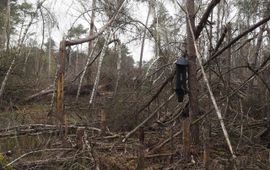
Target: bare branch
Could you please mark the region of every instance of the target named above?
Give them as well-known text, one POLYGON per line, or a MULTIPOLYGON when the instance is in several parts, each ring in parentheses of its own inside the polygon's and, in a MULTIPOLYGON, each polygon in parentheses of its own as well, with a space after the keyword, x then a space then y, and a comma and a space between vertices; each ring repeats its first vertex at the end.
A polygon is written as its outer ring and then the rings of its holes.
POLYGON ((195 36, 195 40, 196 39, 198 38, 200 34, 207 22, 207 20, 210 14, 214 8, 220 1, 221 0, 212 0, 208 6, 199 23, 196 27, 195 34, 194 32, 195 36))

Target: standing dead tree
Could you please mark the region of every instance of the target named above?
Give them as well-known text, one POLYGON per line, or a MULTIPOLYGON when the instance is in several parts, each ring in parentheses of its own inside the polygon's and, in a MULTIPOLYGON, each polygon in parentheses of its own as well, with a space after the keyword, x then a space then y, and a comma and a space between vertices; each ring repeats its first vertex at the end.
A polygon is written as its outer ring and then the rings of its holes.
MULTIPOLYGON (((66 49, 67 47, 84 43, 89 42, 99 37, 103 32, 107 30, 110 26, 116 19, 119 15, 121 10, 123 9, 124 5, 127 0, 124 0, 121 4, 117 10, 117 11, 104 26, 100 28, 99 32, 95 34, 85 38, 74 40, 68 41, 64 40, 60 42, 60 56, 59 54, 60 67, 58 71, 57 82, 57 92, 56 109, 57 114, 56 116, 58 119, 60 123, 61 128, 64 124, 67 128, 66 115, 64 109, 64 75, 65 67, 66 49)), ((67 133, 67 129, 66 127, 65 130, 65 136, 67 133)), ((100 63, 102 63, 102 59, 100 59, 100 63)), ((91 96, 90 101, 90 103, 92 98, 91 96)), ((105 40, 108 41, 108 39, 105 40)))

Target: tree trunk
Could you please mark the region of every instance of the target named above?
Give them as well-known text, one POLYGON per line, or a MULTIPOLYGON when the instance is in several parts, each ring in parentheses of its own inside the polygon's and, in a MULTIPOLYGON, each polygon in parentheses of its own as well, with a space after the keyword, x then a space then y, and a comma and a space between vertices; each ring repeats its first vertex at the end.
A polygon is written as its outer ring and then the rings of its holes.
POLYGON ((64 40, 60 42, 59 59, 60 66, 58 74, 57 85, 57 98, 56 102, 57 114, 58 119, 60 122, 61 134, 60 132, 61 137, 64 137, 62 126, 65 125, 65 137, 67 133, 66 124, 66 115, 64 109, 64 80, 65 68, 66 50, 66 41, 64 40))
MULTIPOLYGON (((145 27, 143 34, 141 48, 140 56, 139 65, 139 70, 142 70, 142 65, 143 57, 144 47, 146 35, 147 28, 146 29, 145 27)), ((146 20, 145 25, 147 27, 150 15, 151 11, 151 6, 149 2, 149 7, 147 16, 146 20)))
MULTIPOLYGON (((89 37, 93 36, 94 34, 95 23, 96 11, 96 0, 92 0, 92 8, 91 17, 90 26, 89 37)), ((92 52, 94 47, 94 40, 90 40, 88 44, 88 55, 89 57, 92 52)), ((91 81, 92 77, 91 72, 92 74, 91 68, 87 70, 87 74, 88 76, 86 77, 87 83, 91 84, 92 83, 91 81)))
MULTIPOLYGON (((191 122, 195 120, 198 116, 199 111, 198 106, 198 94, 199 90, 198 87, 197 72, 196 57, 196 53, 193 41, 192 33, 191 31, 195 32, 195 7, 194 0, 186 0, 187 18, 187 37, 186 41, 187 45, 187 54, 189 66, 188 68, 189 80, 188 79, 189 85, 189 114, 190 120, 191 122), (190 30, 189 21, 192 28, 190 30)), ((193 125, 190 130, 191 136, 191 143, 195 145, 199 144, 199 126, 197 125, 193 125)))
POLYGON ((11 3, 10 5, 10 0, 7 0, 7 7, 6 20, 6 24, 5 28, 6 34, 6 51, 9 51, 10 37, 10 15, 11 9, 10 7, 11 3))
POLYGON ((51 71, 51 61, 52 47, 52 41, 51 36, 52 38, 51 33, 51 23, 47 24, 49 25, 48 28, 49 36, 49 40, 48 44, 49 42, 48 47, 48 75, 50 79, 51 71))
MULTIPOLYGON (((88 67, 90 66, 88 65, 92 62, 90 62, 94 52, 94 47, 91 51, 91 53, 89 54, 85 65, 81 76, 80 79, 79 83, 76 97, 75 101, 78 102, 78 100, 80 93, 83 81, 84 78, 88 67)), ((93 46, 96 46, 97 42, 96 44, 93 46)), ((77 57, 78 59, 78 56, 77 57)))
POLYGON ((96 78, 95 80, 93 89, 91 95, 89 102, 89 108, 93 103, 96 92, 99 82, 101 73, 101 69, 103 61, 105 54, 106 49, 108 45, 108 42, 111 36, 111 33, 109 32, 107 37, 104 43, 103 49, 102 50, 101 55, 99 59, 98 68, 96 78))
POLYGON ((122 45, 119 39, 118 46, 118 54, 117 69, 117 77, 114 93, 114 97, 116 96, 119 84, 119 83, 121 76, 121 72, 122 56, 122 45))
POLYGON ((0 101, 2 99, 5 87, 10 74, 14 65, 16 60, 16 56, 14 56, 9 68, 5 76, 3 81, 2 82, 0 90, 0 101))
MULTIPOLYGON (((226 83, 225 81, 225 89, 226 89, 225 93, 228 94, 230 93, 231 79, 231 71, 230 73, 231 65, 231 55, 232 51, 230 46, 227 50, 227 56, 224 57, 226 57, 225 62, 226 60, 228 61, 224 63, 226 64, 227 68, 225 69, 227 74, 226 73, 225 79, 226 83)), ((228 44, 231 40, 232 36, 232 30, 231 25, 232 24, 228 23, 227 28, 228 32, 227 37, 227 42, 228 44)), ((226 100, 226 105, 224 113, 224 116, 227 116, 228 109, 230 106, 230 100, 228 96, 226 100)))

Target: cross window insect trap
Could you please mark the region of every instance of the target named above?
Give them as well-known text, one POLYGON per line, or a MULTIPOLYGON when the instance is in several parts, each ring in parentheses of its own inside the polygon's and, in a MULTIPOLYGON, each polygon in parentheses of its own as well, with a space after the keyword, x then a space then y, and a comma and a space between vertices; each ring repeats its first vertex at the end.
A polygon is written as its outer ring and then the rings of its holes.
POLYGON ((187 74, 188 62, 186 58, 182 57, 178 58, 175 63, 176 67, 176 86, 175 90, 178 100, 178 102, 183 102, 184 96, 187 92, 187 74))

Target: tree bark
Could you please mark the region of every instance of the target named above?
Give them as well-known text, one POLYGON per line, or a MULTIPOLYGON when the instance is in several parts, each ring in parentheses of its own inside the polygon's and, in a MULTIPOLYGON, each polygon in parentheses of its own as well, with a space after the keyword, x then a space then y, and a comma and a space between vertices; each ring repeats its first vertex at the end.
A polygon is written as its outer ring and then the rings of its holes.
POLYGON ((10 74, 14 65, 16 60, 16 56, 14 56, 9 68, 5 76, 3 81, 2 82, 0 90, 0 101, 2 99, 5 87, 10 74))
POLYGON ((117 69, 117 78, 115 86, 114 94, 114 98, 116 96, 119 84, 119 83, 121 76, 121 72, 122 56, 122 45, 119 39, 118 44, 118 50, 117 48, 118 54, 117 69))
MULTIPOLYGON (((89 54, 85 65, 81 76, 80 79, 79 83, 76 97, 75 101, 78 102, 78 100, 80 93, 83 81, 84 78, 86 73, 87 69, 89 66, 91 62, 90 62, 92 57, 95 50, 94 51, 94 46, 93 48, 93 49, 92 49, 90 54, 89 54)), ((95 46, 97 45, 93 45, 95 46)))
MULTIPOLYGON (((56 105, 57 113, 57 117, 60 123, 61 133, 61 137, 64 137, 63 130, 62 132, 62 127, 64 124, 66 128, 66 115, 64 109, 64 80, 65 68, 66 50, 66 41, 64 40, 60 42, 59 59, 60 66, 58 74, 57 85, 57 96, 56 105)), ((67 134, 67 130, 65 127, 65 135, 67 134)))
POLYGON ((200 34, 207 22, 207 20, 209 16, 214 8, 220 1, 221 0, 212 0, 208 6, 199 23, 196 28, 195 35, 196 40, 198 38, 200 34))
MULTIPOLYGON (((92 0, 92 4, 91 9, 92 7, 91 17, 90 26, 89 37, 93 36, 94 34, 95 25, 96 11, 96 0, 92 0)), ((88 58, 89 56, 88 61, 91 57, 92 58, 94 47, 94 40, 90 40, 88 43, 88 58)), ((87 68, 87 72, 86 81, 87 84, 92 84, 92 72, 93 72, 91 68, 87 68)))
MULTIPOLYGON (((90 28, 89 37, 93 36, 94 34, 94 24, 95 20, 96 4, 96 0, 93 0, 92 3, 92 8, 91 19, 90 28)), ((90 54, 93 48, 93 40, 90 40, 88 46, 88 55, 90 54)))
POLYGON ((7 0, 7 7, 6 20, 6 24, 5 28, 6 34, 6 51, 9 51, 10 37, 10 19, 11 7, 10 0, 7 0))
MULTIPOLYGON (((139 65, 139 69, 141 70, 142 69, 142 65, 143 57, 144 47, 146 35, 147 28, 146 29, 145 27, 143 34, 141 48, 140 56, 139 65)), ((151 7, 150 3, 148 4, 149 6, 148 12, 146 20, 145 25, 147 27, 150 15, 151 11, 151 7)))
POLYGON ((101 73, 101 69, 103 61, 105 54, 105 49, 107 48, 109 39, 110 39, 111 35, 111 33, 109 32, 104 44, 101 54, 100 58, 99 59, 98 68, 96 78, 95 80, 93 89, 91 95, 89 102, 89 108, 93 103, 96 92, 99 82, 101 73))
POLYGON ((51 34, 52 32, 51 28, 52 28, 51 24, 51 20, 48 25, 49 25, 48 28, 49 35, 48 50, 48 75, 50 79, 51 73, 51 65, 52 61, 51 63, 52 51, 52 38, 51 34))
MULTIPOLYGON (((195 7, 194 0, 186 0, 187 18, 187 37, 186 41, 187 47, 187 53, 189 68, 188 66, 189 81, 188 79, 189 91, 189 114, 190 120, 191 122, 197 119, 199 113, 198 102, 198 94, 199 90, 198 88, 197 71, 196 58, 196 53, 193 41, 192 32, 195 32, 195 7), (191 25, 191 29, 189 26, 189 21, 191 25)), ((191 140, 190 140, 192 144, 197 145, 199 142, 199 126, 197 125, 193 125, 190 130, 191 135, 191 140)))

